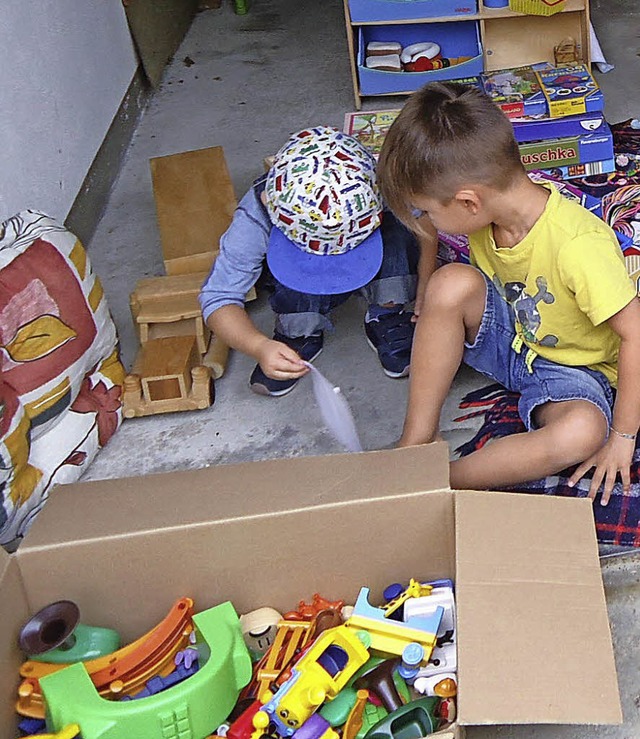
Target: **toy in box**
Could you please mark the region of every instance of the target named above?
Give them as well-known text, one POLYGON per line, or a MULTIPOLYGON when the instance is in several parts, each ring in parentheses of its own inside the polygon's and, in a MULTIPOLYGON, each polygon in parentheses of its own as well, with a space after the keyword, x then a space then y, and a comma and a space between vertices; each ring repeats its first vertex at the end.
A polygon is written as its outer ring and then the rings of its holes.
POLYGON ((364 25, 359 27, 357 61, 360 95, 411 93, 431 81, 454 80, 478 75, 482 71, 483 63, 478 24, 475 20, 428 24, 410 23, 395 25, 364 25), (449 66, 425 71, 401 71, 398 67, 401 60, 395 57, 393 65, 374 68, 367 66, 367 62, 376 56, 366 55, 372 44, 387 44, 391 42, 403 49, 418 44, 430 44, 438 47, 442 58, 457 61, 449 66))

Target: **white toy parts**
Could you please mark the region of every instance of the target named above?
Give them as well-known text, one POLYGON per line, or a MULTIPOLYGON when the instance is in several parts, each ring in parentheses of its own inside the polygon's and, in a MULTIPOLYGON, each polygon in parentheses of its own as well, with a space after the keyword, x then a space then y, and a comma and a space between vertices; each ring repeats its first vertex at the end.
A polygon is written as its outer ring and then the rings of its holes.
POLYGON ((240 624, 244 640, 251 655, 252 659, 256 660, 263 656, 272 644, 277 631, 277 624, 282 620, 282 616, 278 611, 273 608, 265 606, 240 616, 240 624))
POLYGON ((400 58, 403 63, 408 63, 416 60, 419 56, 424 58, 433 59, 440 54, 440 46, 434 42, 422 42, 418 43, 412 44, 404 48, 400 58))
POLYGON ((430 696, 437 696, 443 698, 451 697, 457 693, 457 681, 456 674, 452 672, 446 672, 440 674, 429 676, 424 676, 416 678, 413 684, 414 689, 423 695, 430 696))

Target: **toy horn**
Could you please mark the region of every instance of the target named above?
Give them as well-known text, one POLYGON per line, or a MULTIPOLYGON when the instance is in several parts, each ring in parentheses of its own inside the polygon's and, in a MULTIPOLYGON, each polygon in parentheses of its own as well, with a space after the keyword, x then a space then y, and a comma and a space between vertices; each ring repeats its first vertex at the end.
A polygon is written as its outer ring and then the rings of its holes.
POLYGON ((63 600, 49 604, 35 614, 22 628, 19 635, 19 647, 25 654, 32 655, 41 654, 64 645, 73 646, 74 641, 72 635, 79 621, 80 613, 78 606, 73 601, 63 600))

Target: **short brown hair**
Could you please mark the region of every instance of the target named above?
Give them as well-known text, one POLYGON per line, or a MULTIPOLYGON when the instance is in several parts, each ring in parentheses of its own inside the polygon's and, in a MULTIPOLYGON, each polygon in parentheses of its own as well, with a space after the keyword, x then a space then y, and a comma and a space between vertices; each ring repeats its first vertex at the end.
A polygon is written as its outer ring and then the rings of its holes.
POLYGON ((443 203, 449 202, 462 184, 485 184, 502 191, 508 187, 516 176, 524 171, 510 121, 488 96, 473 86, 457 83, 443 83, 433 82, 426 85, 412 95, 392 125, 384 141, 378 164, 378 180, 384 200, 399 219, 412 229, 420 231, 412 212, 411 199, 418 195, 434 198, 443 203))

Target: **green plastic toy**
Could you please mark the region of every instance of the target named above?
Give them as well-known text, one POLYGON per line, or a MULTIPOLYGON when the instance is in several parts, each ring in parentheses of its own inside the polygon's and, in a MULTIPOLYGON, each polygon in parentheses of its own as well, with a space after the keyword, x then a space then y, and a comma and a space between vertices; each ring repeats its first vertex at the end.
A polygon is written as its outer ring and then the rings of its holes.
POLYGON ((120 648, 120 638, 118 633, 111 629, 100 627, 95 627, 83 624, 78 624, 74 627, 72 638, 67 641, 71 646, 66 643, 55 649, 49 650, 41 654, 33 654, 28 658, 32 661, 59 664, 67 664, 88 661, 110 654, 120 648))
POLYGON ((196 673, 179 684, 155 695, 132 701, 109 701, 99 696, 83 664, 75 664, 40 679, 46 705, 48 730, 57 732, 69 723, 78 723, 83 739, 201 739, 214 732, 231 711, 237 700, 240 690, 249 682, 252 672, 251 660, 243 638, 237 613, 230 601, 193 616, 202 667, 196 673))
POLYGON ((80 624, 80 610, 75 602, 68 600, 60 600, 48 604, 33 615, 21 629, 18 638, 20 649, 29 656, 30 661, 58 664, 69 664, 82 661, 88 661, 110 654, 120 648, 120 638, 118 633, 112 629, 80 624))
POLYGON ((356 735, 356 739, 363 739, 370 729, 377 725, 381 721, 385 719, 389 714, 383 706, 377 706, 372 703, 368 702, 366 703, 362 719, 362 726, 356 735))
POLYGON ((345 686, 332 701, 325 703, 319 711, 319 713, 333 728, 341 726, 345 723, 357 699, 357 693, 356 688, 345 686))
POLYGON ((438 727, 439 721, 435 714, 435 710, 440 701, 439 697, 425 697, 406 704, 389 714, 370 729, 365 735, 366 739, 420 739, 434 732, 438 727))

